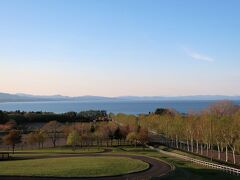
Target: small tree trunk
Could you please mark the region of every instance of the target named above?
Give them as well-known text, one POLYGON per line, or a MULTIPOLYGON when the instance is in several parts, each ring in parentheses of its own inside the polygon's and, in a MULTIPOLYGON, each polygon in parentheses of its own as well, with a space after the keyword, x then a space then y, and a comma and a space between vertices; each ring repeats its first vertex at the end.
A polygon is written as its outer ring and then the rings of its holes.
POLYGON ((197 147, 196 153, 199 153, 199 144, 197 139, 196 144, 196 149, 197 147))
POLYGON ((225 157, 225 161, 228 162, 228 148, 226 144, 226 147, 225 154, 226 152, 225 157))
POLYGON ((178 146, 178 137, 176 135, 176 148, 180 148, 178 146))
POLYGON ((187 139, 187 151, 190 151, 189 145, 189 141, 187 139))
POLYGON ((193 152, 193 138, 191 138, 191 152, 193 152))
POLYGON ((235 147, 230 148, 232 149, 233 162, 235 164, 236 164, 236 160, 235 151, 235 147))
POLYGON ((221 142, 220 146, 221 152, 224 152, 224 147, 221 142))
POLYGON ((233 163, 236 164, 236 163, 235 150, 233 150, 233 163))
POLYGON ((212 161, 213 153, 213 145, 211 144, 209 144, 209 148, 211 153, 210 156, 212 161))
POLYGON ((203 144, 201 142, 201 155, 203 155, 203 144))
POLYGON ((206 145, 207 155, 208 158, 209 153, 208 149, 209 150, 208 142, 206 145))
POLYGON ((221 157, 220 146, 221 145, 217 144, 218 152, 218 158, 220 161, 221 157))

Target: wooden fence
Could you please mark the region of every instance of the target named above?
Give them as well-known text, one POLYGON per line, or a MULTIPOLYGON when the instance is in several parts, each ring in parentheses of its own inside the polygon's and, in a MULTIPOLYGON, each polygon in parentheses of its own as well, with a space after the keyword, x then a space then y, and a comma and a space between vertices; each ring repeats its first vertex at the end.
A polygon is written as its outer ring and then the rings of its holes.
POLYGON ((161 153, 171 156, 172 156, 188 161, 205 166, 211 168, 223 171, 227 173, 233 174, 236 175, 240 175, 240 169, 235 168, 228 166, 219 164, 206 161, 196 159, 186 156, 174 153, 161 150, 157 148, 155 148, 151 146, 148 147, 151 149, 156 150, 161 153))
POLYGON ((0 160, 5 160, 10 158, 10 156, 8 152, 0 152, 0 160))

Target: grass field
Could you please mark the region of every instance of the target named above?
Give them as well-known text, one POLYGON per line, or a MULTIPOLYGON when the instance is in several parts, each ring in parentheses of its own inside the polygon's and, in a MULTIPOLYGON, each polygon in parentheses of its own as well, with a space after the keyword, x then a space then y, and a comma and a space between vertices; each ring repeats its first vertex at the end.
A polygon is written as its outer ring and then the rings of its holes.
POLYGON ((67 148, 65 147, 61 148, 59 147, 57 148, 50 148, 40 149, 28 150, 24 150, 20 151, 20 150, 15 152, 16 154, 24 152, 25 153, 63 153, 61 154, 68 153, 66 154, 73 153, 92 153, 103 152, 104 150, 104 148, 96 148, 92 147, 88 148, 77 148, 77 149, 73 151, 72 148, 68 147, 67 148))
POLYGON ((118 148, 113 151, 118 153, 123 152, 130 154, 141 154, 143 155, 152 157, 163 160, 172 164, 176 167, 176 170, 170 173, 170 175, 164 177, 158 178, 152 178, 155 180, 159 179, 168 180, 216 180, 239 180, 240 178, 240 177, 232 175, 227 174, 221 171, 216 170, 207 168, 193 163, 187 162, 183 160, 167 156, 153 150, 149 150, 149 149, 144 150, 141 148, 137 148, 121 147, 123 148, 118 148))
MULTIPOLYGON (((27 160, 11 161, 1 162, 0 167, 0 174, 16 175, 18 172, 18 175, 24 175, 20 173, 31 173, 33 175, 46 175, 69 176, 76 176, 97 175, 95 176, 104 175, 111 175, 124 173, 142 169, 146 168, 146 164, 138 163, 140 162, 134 160, 125 158, 121 159, 112 157, 111 159, 98 158, 80 157, 82 158, 53 158, 49 159, 27 160), (89 174, 83 174, 87 172, 89 174), (44 166, 42 170, 42 165, 44 166), (73 160, 77 159, 77 161, 73 160), (43 164, 47 164, 46 166, 43 164)), ((113 148, 111 154, 125 154, 142 155, 156 158, 157 159, 163 160, 172 164, 176 167, 176 170, 166 177, 156 178, 153 179, 176 180, 186 180, 190 179, 199 180, 210 180, 214 179, 223 180, 239 180, 240 178, 236 176, 227 174, 223 172, 211 169, 198 165, 179 159, 161 154, 158 152, 145 148, 138 147, 136 148, 127 146, 125 147, 117 147, 113 148)), ((59 153, 67 154, 68 152, 72 154, 72 149, 66 149, 50 149, 29 151, 33 153, 33 155, 42 156, 52 156, 59 155, 59 153)), ((98 148, 93 148, 88 150, 84 149, 75 152, 85 153, 89 152, 90 153, 99 150, 98 148)), ((30 153, 28 154, 18 154, 13 156, 31 156, 32 154, 30 153)), ((101 152, 104 149, 100 149, 101 152)))
POLYGON ((139 160, 132 159, 120 157, 75 157, 73 158, 55 158, 45 159, 29 160, 7 161, 1 162, 0 171, 0 175, 13 175, 36 176, 57 176, 66 177, 73 176, 71 177, 84 176, 102 176, 117 175, 140 171, 148 168, 148 164, 139 160))

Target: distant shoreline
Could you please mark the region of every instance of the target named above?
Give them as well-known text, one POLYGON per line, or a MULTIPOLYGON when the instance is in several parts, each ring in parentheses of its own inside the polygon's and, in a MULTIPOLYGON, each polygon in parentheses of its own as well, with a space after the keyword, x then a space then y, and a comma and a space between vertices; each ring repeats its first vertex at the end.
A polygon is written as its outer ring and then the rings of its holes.
MULTIPOLYGON (((73 111, 78 112, 88 110, 100 110, 105 109, 108 113, 112 113, 116 114, 118 113, 133 114, 146 114, 154 111, 158 108, 167 108, 174 109, 179 112, 182 113, 197 112, 201 111, 206 108, 213 103, 218 101, 216 100, 151 100, 142 100, 108 101, 97 101, 45 101, 23 102, 4 102, 0 103, 0 110, 7 111, 14 111, 18 110, 23 111, 38 111, 59 113, 63 113, 73 111)), ((235 100, 234 103, 240 105, 240 100, 235 100)))

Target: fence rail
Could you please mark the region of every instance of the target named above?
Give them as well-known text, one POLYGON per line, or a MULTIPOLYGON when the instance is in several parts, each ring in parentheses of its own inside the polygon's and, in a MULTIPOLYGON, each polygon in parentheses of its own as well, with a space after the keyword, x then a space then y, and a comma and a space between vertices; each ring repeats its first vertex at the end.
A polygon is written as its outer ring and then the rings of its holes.
POLYGON ((3 160, 11 158, 10 157, 9 153, 7 152, 0 152, 0 160, 3 160))
POLYGON ((159 152, 167 155, 172 156, 188 161, 205 166, 207 166, 207 167, 219 170, 221 170, 228 173, 236 175, 240 175, 240 169, 235 168, 228 166, 215 163, 205 161, 196 159, 182 155, 170 152, 167 152, 151 146, 149 146, 150 149, 157 150, 159 152))

